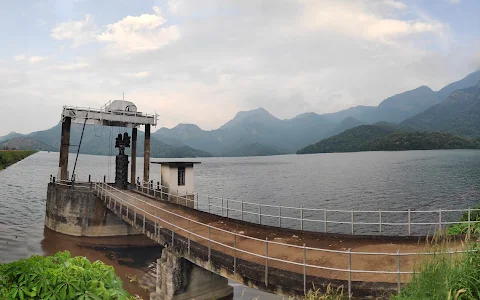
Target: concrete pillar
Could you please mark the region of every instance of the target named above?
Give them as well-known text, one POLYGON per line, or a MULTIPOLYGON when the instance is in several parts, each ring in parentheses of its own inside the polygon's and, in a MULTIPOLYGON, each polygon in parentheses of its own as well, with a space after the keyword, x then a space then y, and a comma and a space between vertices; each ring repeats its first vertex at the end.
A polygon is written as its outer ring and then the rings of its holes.
POLYGON ((151 128, 150 124, 146 124, 145 127, 145 135, 144 154, 144 172, 143 181, 146 183, 150 182, 149 181, 150 160, 150 128, 151 128))
POLYGON ((168 248, 163 248, 161 258, 157 260, 157 270, 156 291, 150 295, 150 300, 180 300, 193 299, 197 300, 216 299, 233 299, 233 288, 228 285, 228 280, 207 270, 197 266, 185 259, 179 256, 168 248))
POLYGON ((69 145, 70 141, 71 121, 71 117, 65 117, 63 122, 62 123, 61 141, 60 152, 59 164, 60 174, 60 179, 63 180, 68 180, 68 163, 69 145))
POLYGON ((132 139, 131 158, 131 177, 130 182, 131 184, 135 184, 136 180, 136 162, 137 142, 137 128, 133 128, 132 131, 132 139))

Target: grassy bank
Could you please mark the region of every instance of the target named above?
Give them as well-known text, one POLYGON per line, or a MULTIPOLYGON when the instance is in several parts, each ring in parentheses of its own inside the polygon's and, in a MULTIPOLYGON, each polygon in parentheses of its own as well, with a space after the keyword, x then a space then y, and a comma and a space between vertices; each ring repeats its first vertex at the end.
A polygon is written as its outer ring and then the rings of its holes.
POLYGON ((0 170, 2 170, 11 165, 35 153, 36 153, 36 151, 28 150, 3 150, 1 151, 0 152, 0 170))
POLYGON ((29 258, 6 264, 0 264, 0 299, 52 299, 59 300, 78 299, 83 300, 92 299, 136 299, 131 296, 123 289, 121 280, 115 273, 113 267, 106 265, 99 261, 91 263, 86 257, 71 257, 69 251, 57 253, 53 256, 41 257, 43 256, 33 256, 29 258))

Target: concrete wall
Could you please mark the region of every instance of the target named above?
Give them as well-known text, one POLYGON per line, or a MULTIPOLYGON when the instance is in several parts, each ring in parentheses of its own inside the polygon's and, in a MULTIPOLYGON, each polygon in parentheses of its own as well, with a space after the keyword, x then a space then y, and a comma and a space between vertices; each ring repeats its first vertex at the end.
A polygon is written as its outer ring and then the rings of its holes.
POLYGON ((189 195, 194 193, 194 172, 193 167, 185 167, 185 186, 178 186, 178 169, 179 168, 167 165, 162 165, 161 170, 161 182, 162 186, 168 187, 169 193, 176 195, 178 190, 179 196, 189 195))
POLYGON ((152 293, 150 297, 151 300, 179 300, 194 299, 198 300, 215 299, 233 299, 233 288, 228 285, 228 280, 218 275, 197 266, 173 252, 168 248, 163 248, 161 259, 157 260, 156 292, 152 293))
POLYGON ((47 227, 57 232, 74 236, 88 236, 92 237, 111 236, 122 236, 126 235, 139 234, 137 230, 133 228, 106 208, 100 200, 93 194, 93 190, 87 187, 77 187, 75 188, 49 183, 47 193, 45 224, 47 227))

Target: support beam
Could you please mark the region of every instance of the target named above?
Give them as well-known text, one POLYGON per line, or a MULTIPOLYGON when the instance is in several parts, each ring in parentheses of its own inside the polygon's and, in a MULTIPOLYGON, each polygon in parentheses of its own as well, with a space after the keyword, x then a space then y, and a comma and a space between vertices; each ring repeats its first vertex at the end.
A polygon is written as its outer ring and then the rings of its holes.
POLYGON ((61 141, 60 150, 60 157, 59 161, 60 177, 61 180, 68 180, 68 163, 69 145, 70 141, 71 121, 71 117, 65 117, 63 122, 62 123, 61 141))
POLYGON ((136 183, 136 164, 137 136, 137 128, 133 128, 132 131, 132 139, 131 158, 131 177, 130 182, 132 185, 136 183))
POLYGON ((144 159, 144 173, 143 178, 145 183, 148 183, 149 181, 150 160, 150 131, 151 127, 149 123, 145 125, 145 130, 144 159))

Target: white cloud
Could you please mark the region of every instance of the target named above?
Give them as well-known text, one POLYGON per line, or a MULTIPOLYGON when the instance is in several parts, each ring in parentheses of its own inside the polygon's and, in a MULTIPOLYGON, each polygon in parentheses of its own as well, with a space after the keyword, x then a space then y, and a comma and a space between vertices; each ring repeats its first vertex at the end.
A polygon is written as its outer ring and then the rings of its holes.
POLYGON ((90 67, 90 64, 85 62, 74 62, 76 63, 64 64, 56 66, 56 69, 62 71, 72 71, 76 70, 83 69, 90 67))
POLYGON ((461 0, 447 0, 449 3, 454 4, 460 4, 461 2, 461 0))
POLYGON ((170 13, 175 14, 177 14, 184 6, 184 0, 168 0, 167 5, 168 8, 170 13))
POLYGON ((57 40, 72 40, 72 46, 75 47, 88 43, 95 39, 95 34, 96 28, 90 15, 86 15, 83 21, 69 21, 62 23, 57 24, 52 30, 50 36, 57 40))
POLYGON ((145 71, 141 71, 143 72, 128 73, 122 74, 126 77, 131 78, 135 78, 139 79, 148 77, 149 76, 149 72, 145 71))
POLYGON ((28 59, 31 64, 34 64, 48 59, 48 57, 40 56, 32 56, 28 59))
POLYGON ((117 22, 99 27, 94 24, 91 17, 88 14, 83 21, 70 21, 58 24, 52 30, 51 35, 54 39, 61 40, 72 40, 74 47, 94 41, 104 42, 117 52, 138 52, 158 49, 180 38, 180 33, 176 25, 164 26, 166 21, 162 15, 159 7, 153 6, 154 14, 143 14, 139 16, 128 16, 117 22))
POLYGON ((24 55, 16 55, 14 58, 15 61, 22 61, 26 59, 26 56, 24 55))
MULTIPOLYGON (((343 1, 305 1, 304 14, 300 16, 307 28, 317 31, 330 31, 339 33, 356 38, 361 38, 372 41, 392 43, 400 38, 411 35, 428 33, 442 35, 445 28, 443 24, 436 21, 430 22, 426 20, 406 20, 392 17, 390 11, 388 14, 382 11, 382 7, 377 7, 377 11, 364 1, 351 2, 343 1)), ((403 10, 407 8, 405 4, 397 1, 387 1, 381 2, 373 2, 377 5, 384 5, 397 10, 403 10)))

